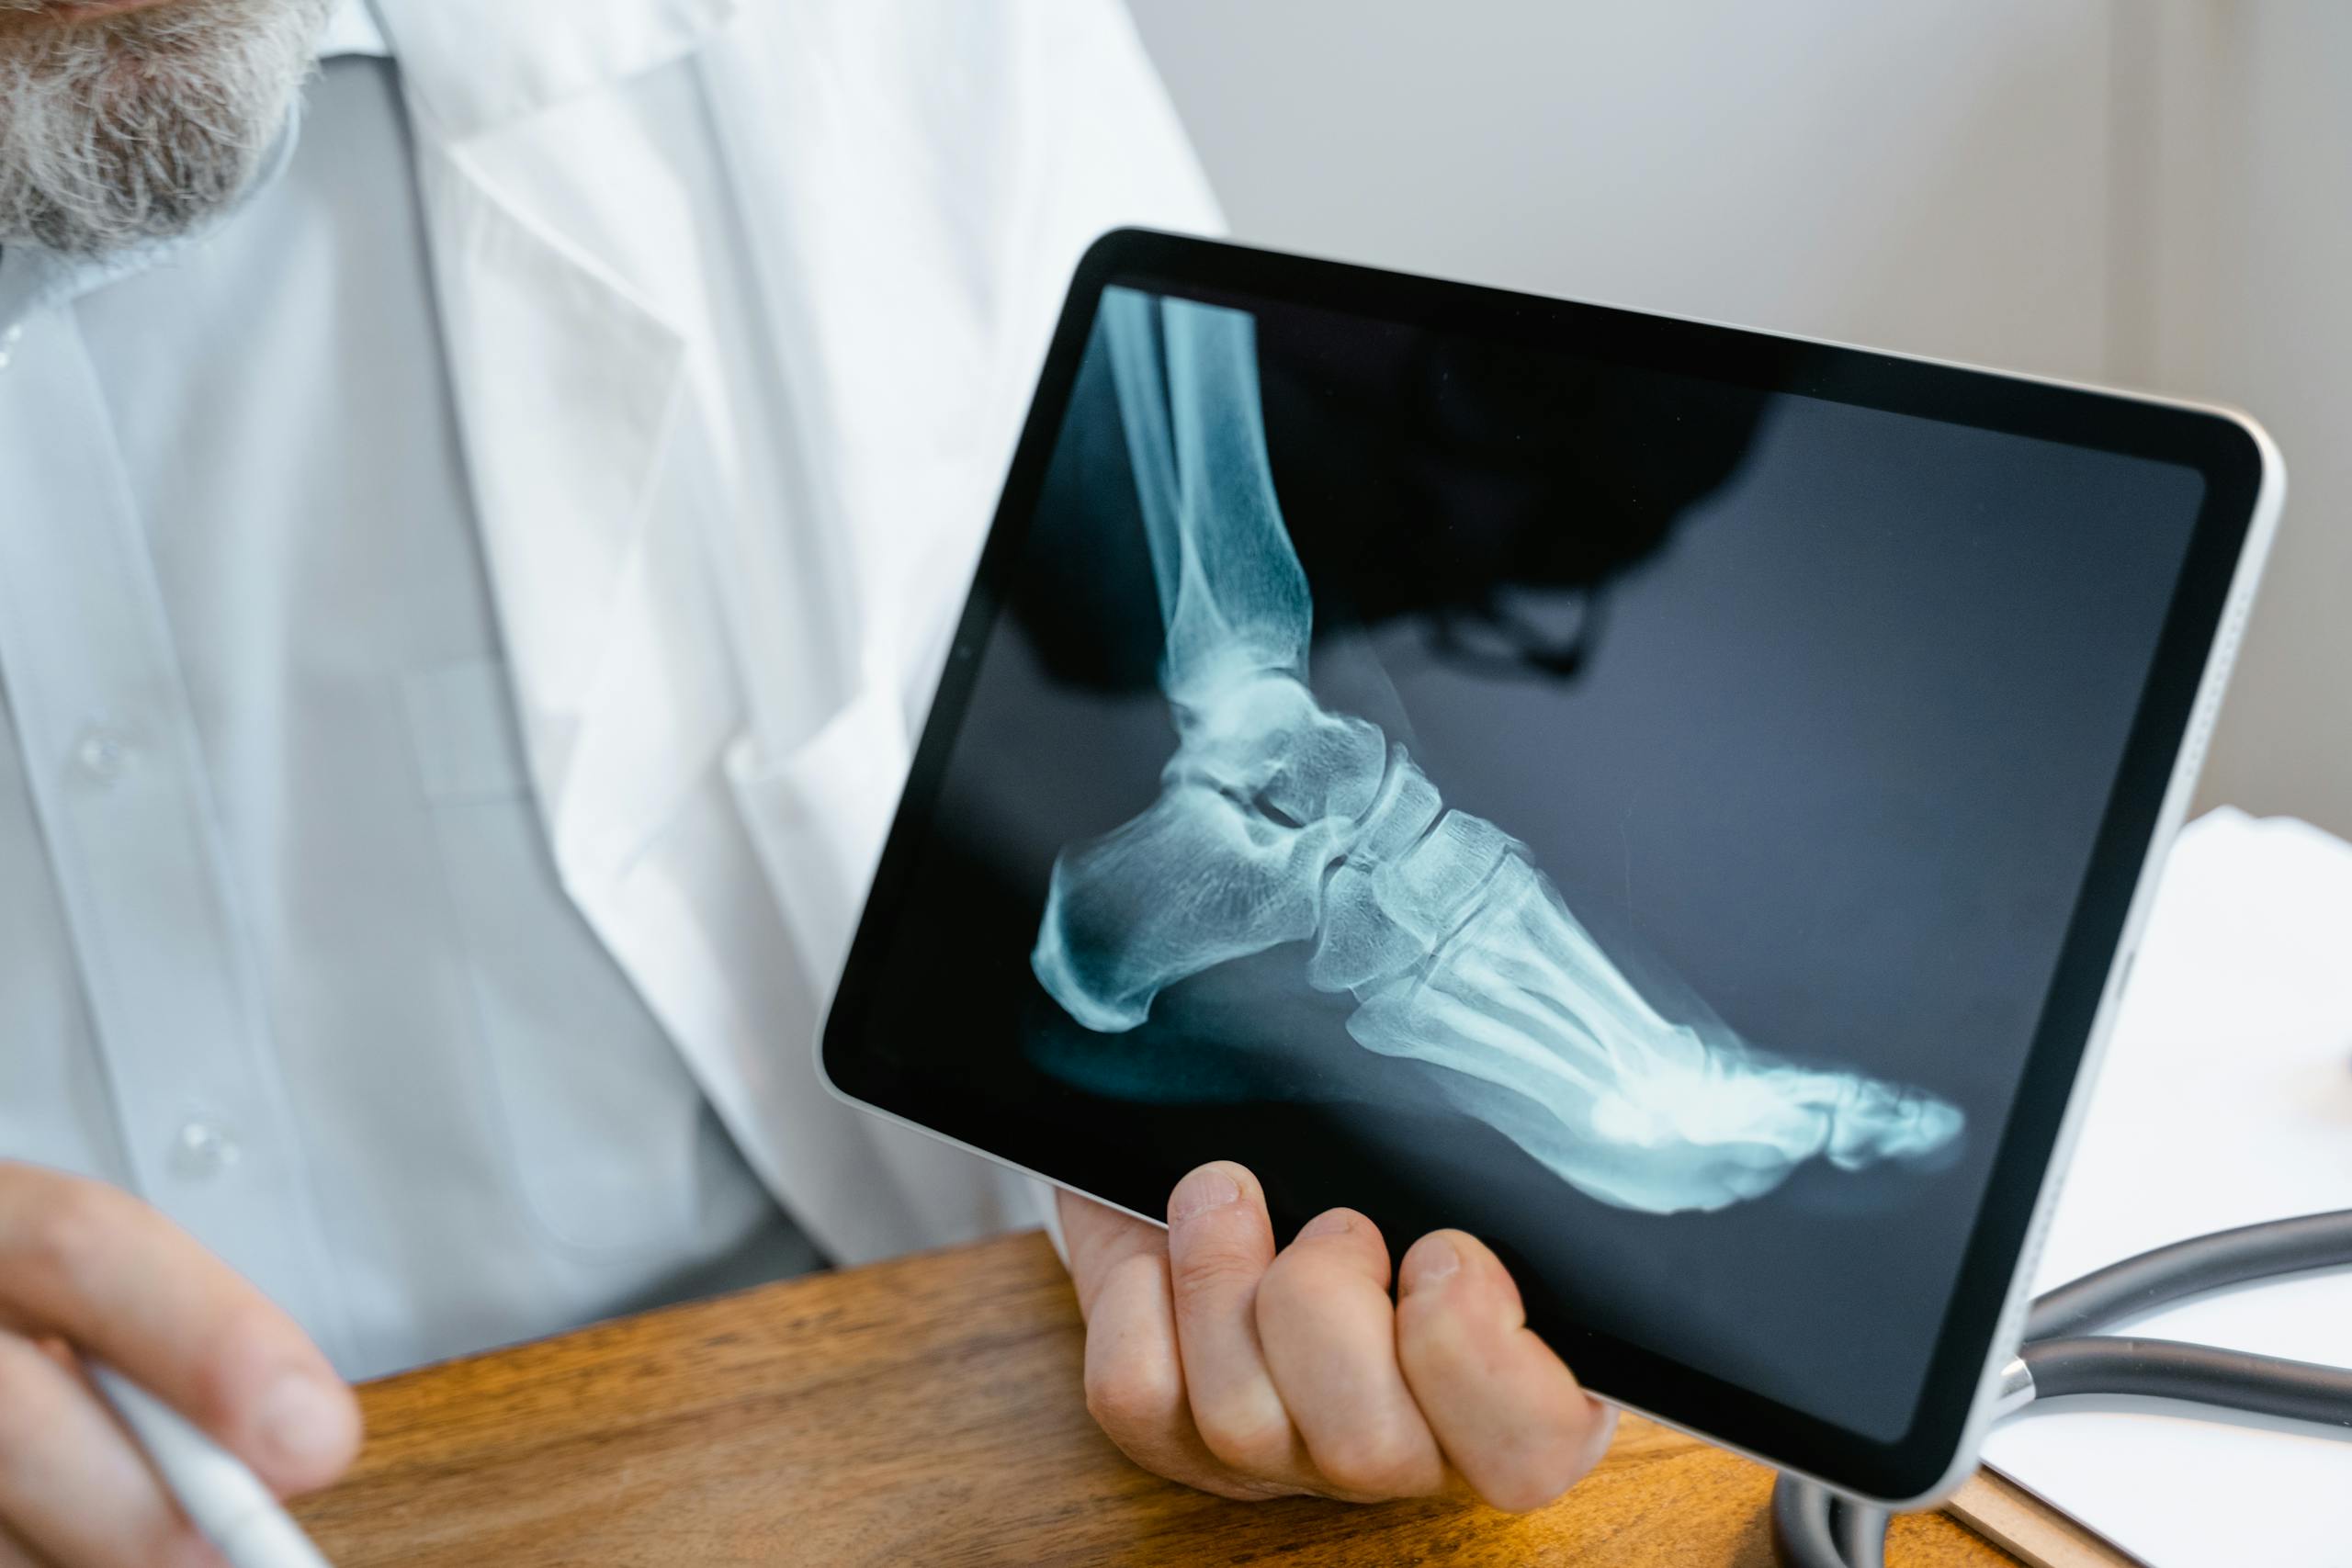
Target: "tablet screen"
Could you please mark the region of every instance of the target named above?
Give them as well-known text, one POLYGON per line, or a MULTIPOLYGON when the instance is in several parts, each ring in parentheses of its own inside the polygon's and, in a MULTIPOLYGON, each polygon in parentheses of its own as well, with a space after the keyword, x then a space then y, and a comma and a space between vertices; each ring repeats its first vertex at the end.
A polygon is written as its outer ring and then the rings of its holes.
POLYGON ((1399 1251, 1430 1227, 1468 1228, 1513 1265, 1534 1324, 1577 1366, 1580 1346, 1623 1342, 1879 1441, 1910 1428, 2188 555, 2208 481, 2194 466, 1811 394, 1234 292, 1104 288, 1028 505, 1001 520, 996 568, 967 625, 889 873, 888 918, 860 940, 853 1051, 836 1034, 828 1059, 844 1087, 948 1134, 1150 1215, 1193 1165, 1232 1157, 1260 1174, 1283 1232, 1329 1205, 1367 1211, 1399 1251))

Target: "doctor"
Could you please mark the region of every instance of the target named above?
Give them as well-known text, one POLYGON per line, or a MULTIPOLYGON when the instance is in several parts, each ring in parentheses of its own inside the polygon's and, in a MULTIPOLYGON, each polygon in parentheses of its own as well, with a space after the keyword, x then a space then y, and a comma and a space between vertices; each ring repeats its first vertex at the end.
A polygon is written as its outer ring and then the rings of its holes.
MULTIPOLYGON (((732 1284, 964 1237, 1036 1216, 1034 1195, 955 1153, 845 1111, 816 1081, 809 1050, 1065 279, 1087 241, 1117 222, 1213 226, 1214 206, 1125 18, 1092 0, 976 6, 868 0, 0 0, 0 1565, 207 1562, 77 1374, 76 1351, 109 1359, 210 1428, 288 1492, 331 1481, 359 1439, 342 1382, 732 1284)), ((1598 1458, 1608 1419, 1521 1324, 1509 1277, 1470 1237, 1425 1238, 1392 1301, 1385 1247, 1360 1215, 1326 1215, 1278 1257, 1254 1180, 1216 1165, 1179 1188, 1172 1236, 1080 1201, 1059 1208, 1089 1332, 1089 1400, 1114 1441, 1161 1472, 1235 1496, 1307 1491, 1365 1498, 1468 1485, 1510 1506, 1548 1500, 1598 1458)))

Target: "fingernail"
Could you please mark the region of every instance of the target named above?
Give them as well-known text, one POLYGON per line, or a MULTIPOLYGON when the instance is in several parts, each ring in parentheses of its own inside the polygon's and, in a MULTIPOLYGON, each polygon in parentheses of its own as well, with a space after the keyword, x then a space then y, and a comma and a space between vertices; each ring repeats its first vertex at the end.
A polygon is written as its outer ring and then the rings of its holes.
POLYGON ((1231 1205, 1240 1201, 1241 1191, 1236 1180, 1223 1169, 1212 1167, 1192 1172, 1182 1181, 1171 1195, 1169 1211, 1170 1225, 1181 1224, 1210 1210, 1231 1205))
POLYGON ((1462 1261, 1459 1252, 1450 1242, 1441 1237, 1427 1238, 1411 1251, 1401 1286, 1406 1294, 1426 1288, 1453 1275, 1460 1269, 1462 1261))
POLYGON ((1328 1212, 1314 1218, 1298 1232, 1295 1239, 1302 1240, 1348 1233, 1353 1226, 1353 1217, 1345 1211, 1335 1210, 1328 1212))
POLYGON ((264 1397, 259 1413, 259 1432, 262 1441, 283 1461, 297 1464, 313 1461, 340 1450, 348 1441, 352 1417, 346 1399, 311 1376, 298 1373, 283 1376, 264 1397))

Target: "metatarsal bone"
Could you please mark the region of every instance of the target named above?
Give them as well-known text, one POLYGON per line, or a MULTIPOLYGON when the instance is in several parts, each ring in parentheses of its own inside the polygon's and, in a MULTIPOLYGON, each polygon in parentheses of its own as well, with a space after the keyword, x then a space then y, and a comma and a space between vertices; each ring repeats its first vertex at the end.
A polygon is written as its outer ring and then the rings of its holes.
POLYGON ((1348 1028, 1366 1047, 1444 1066, 1528 1102, 1510 1113, 1513 1138, 1577 1186, 1612 1203, 1660 1212, 1717 1208, 1774 1187, 1795 1165, 1825 1154, 1846 1169, 1933 1153, 1960 1133, 1961 1113, 1938 1099, 1846 1074, 1821 1072, 1781 1063, 1729 1037, 1709 1041, 1693 1026, 1667 1023, 1638 997, 1532 866, 1515 857, 1493 876, 1476 911, 1424 966, 1368 993, 1348 1028))

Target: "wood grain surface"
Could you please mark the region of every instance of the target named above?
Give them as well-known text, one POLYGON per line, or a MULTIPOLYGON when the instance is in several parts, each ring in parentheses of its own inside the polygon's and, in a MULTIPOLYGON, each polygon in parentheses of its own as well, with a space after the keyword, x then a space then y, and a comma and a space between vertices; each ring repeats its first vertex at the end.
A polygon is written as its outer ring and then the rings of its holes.
MULTIPOLYGON (((1095 1431, 1081 1404, 1080 1320, 1063 1270, 1042 1236, 1031 1234, 720 1298, 393 1378, 364 1389, 369 1440, 353 1476, 299 1512, 340 1568, 719 1568, 723 1565, 1240 1563, 1319 1568, 1427 1564, 1722 1565, 1771 1564, 1765 1470, 1644 1421, 1628 1417, 1605 1465, 1553 1508, 1519 1518, 1453 1503, 1359 1508, 1306 1499, 1242 1506, 1192 1493, 1135 1470, 1095 1431)), ((1899 1519, 1888 1556, 1894 1568, 2007 1563, 2014 1560, 1946 1516, 1899 1519)))
POLYGON ((1980 1470, 1950 1502, 1949 1510, 1980 1534, 2002 1546, 2033 1568, 2138 1568, 2137 1561, 2010 1481, 1987 1470, 1980 1470))

